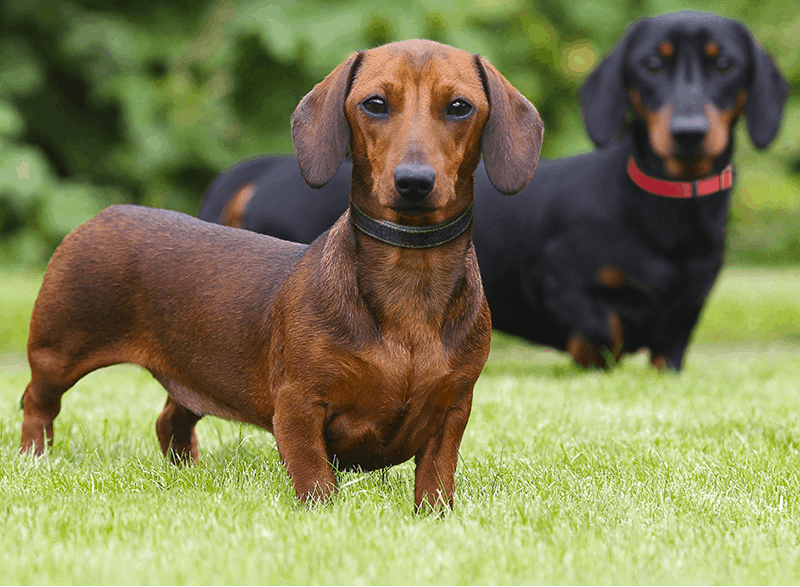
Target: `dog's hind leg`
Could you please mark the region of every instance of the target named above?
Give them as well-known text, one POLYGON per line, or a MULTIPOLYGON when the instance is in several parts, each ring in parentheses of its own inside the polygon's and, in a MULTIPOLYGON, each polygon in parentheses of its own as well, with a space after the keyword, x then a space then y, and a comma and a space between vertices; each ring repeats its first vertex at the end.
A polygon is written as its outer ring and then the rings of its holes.
POLYGON ((26 388, 22 398, 23 419, 20 452, 32 452, 38 456, 44 452, 45 442, 50 447, 53 442, 53 421, 59 412, 61 403, 60 399, 67 388, 54 386, 40 379, 32 379, 26 388))
POLYGON ((43 452, 46 444, 52 447, 53 439, 53 421, 60 412, 62 395, 79 379, 93 369, 77 364, 68 357, 53 349, 41 347, 28 353, 32 377, 22 397, 23 419, 20 452, 32 452, 39 457, 43 452))

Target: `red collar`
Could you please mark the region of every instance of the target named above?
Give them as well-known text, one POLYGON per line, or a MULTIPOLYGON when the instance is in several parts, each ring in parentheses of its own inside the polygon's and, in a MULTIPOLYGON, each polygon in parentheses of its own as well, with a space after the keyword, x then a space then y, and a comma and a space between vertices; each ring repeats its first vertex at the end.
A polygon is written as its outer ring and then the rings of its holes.
POLYGON ((704 179, 690 182, 678 182, 662 180, 645 175, 637 166, 632 155, 628 160, 627 171, 631 179, 637 186, 646 191, 657 195, 674 198, 691 198, 713 194, 723 190, 730 189, 732 185, 732 165, 728 165, 720 174, 711 176, 704 179))

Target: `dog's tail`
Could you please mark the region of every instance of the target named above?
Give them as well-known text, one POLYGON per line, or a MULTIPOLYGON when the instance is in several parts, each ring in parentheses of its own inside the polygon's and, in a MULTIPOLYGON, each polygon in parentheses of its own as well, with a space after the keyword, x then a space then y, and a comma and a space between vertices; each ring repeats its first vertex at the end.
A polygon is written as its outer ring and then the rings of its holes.
POLYGON ((254 192, 251 182, 268 171, 272 164, 273 158, 269 157, 258 157, 237 164, 233 167, 219 174, 213 181, 206 192, 198 214, 199 219, 220 224, 232 225, 229 221, 243 220, 244 212, 248 203, 254 192), (245 189, 251 184, 251 190, 245 189))

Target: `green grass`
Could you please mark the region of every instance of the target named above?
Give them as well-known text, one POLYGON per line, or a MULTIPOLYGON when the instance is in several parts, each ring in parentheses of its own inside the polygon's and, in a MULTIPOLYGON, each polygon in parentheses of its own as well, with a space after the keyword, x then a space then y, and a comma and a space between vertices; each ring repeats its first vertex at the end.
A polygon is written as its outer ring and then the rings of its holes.
POLYGON ((769 341, 780 339, 789 342, 800 343, 800 269, 738 268, 727 268, 715 286, 694 336, 694 341, 700 343, 743 341, 769 341))
POLYGON ((473 412, 462 444, 454 512, 442 519, 412 514, 413 468, 411 462, 383 472, 342 474, 340 494, 331 505, 307 510, 298 505, 271 436, 266 431, 209 418, 200 422, 201 466, 176 469, 161 459, 153 426, 166 394, 148 374, 134 367, 117 367, 90 374, 65 396, 52 451, 42 459, 17 455, 21 417, 17 402, 30 374, 21 354, 0 358, 0 584, 344 583, 349 584, 644 583, 797 584, 800 578, 800 347, 796 342, 800 273, 740 269, 726 272, 711 301, 682 374, 657 374, 649 369, 643 356, 632 357, 610 373, 579 371, 564 356, 497 335, 490 361, 476 388, 473 412))
POLYGON ((27 339, 31 310, 42 280, 42 274, 31 271, 2 269, 0 265, 0 353, 20 352, 24 350, 27 339))

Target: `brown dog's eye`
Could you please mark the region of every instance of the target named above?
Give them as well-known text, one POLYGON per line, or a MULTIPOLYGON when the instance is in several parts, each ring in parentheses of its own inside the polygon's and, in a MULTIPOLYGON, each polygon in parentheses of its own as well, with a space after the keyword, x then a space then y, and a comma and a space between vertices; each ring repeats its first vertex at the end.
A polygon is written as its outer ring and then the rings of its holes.
POLYGON ((663 62, 659 57, 655 56, 650 56, 645 62, 645 67, 649 73, 654 74, 658 74, 663 72, 663 62))
POLYGON ((381 97, 373 96, 362 102, 361 106, 369 114, 377 116, 386 115, 388 112, 388 108, 386 102, 381 97))
POLYGON ((446 112, 448 116, 459 118, 463 118, 469 115, 473 109, 473 105, 462 99, 457 99, 449 104, 446 112))

